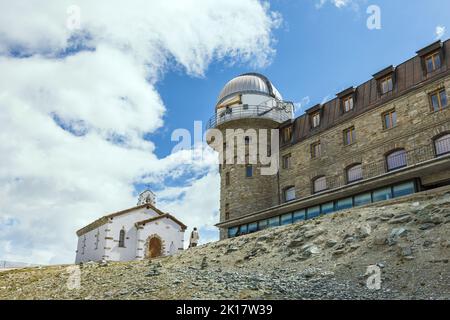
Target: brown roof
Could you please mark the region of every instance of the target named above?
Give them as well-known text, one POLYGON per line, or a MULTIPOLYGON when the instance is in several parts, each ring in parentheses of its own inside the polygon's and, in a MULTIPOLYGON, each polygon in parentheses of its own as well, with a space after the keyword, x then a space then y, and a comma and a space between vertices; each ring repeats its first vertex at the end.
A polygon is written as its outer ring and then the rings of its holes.
POLYGON ((86 226, 82 228, 76 232, 77 236, 80 236, 103 225, 115 217, 120 216, 127 213, 144 208, 152 209, 153 210, 161 216, 165 214, 165 213, 158 209, 154 206, 150 204, 145 204, 124 210, 109 214, 98 219, 86 226))
MULTIPOLYGON (((372 109, 373 109, 420 87, 450 74, 450 39, 443 43, 439 42, 434 43, 421 50, 418 51, 418 55, 396 67, 391 66, 382 70, 375 74, 373 78, 355 88, 355 105, 352 111, 344 114, 341 112, 339 96, 321 105, 317 105, 306 111, 306 113, 293 120, 293 138, 291 143, 294 144, 316 135, 372 109), (422 61, 422 56, 425 52, 442 49, 442 64, 440 68, 430 74, 426 74, 422 61), (378 82, 376 78, 383 74, 395 72, 395 82, 393 91, 381 96, 378 89, 378 82), (308 118, 310 113, 322 109, 321 122, 320 127, 312 129, 308 118)), ((282 143, 282 145, 289 145, 289 143, 282 143)))
POLYGON ((137 227, 141 225, 145 225, 145 224, 149 223, 165 218, 171 219, 172 220, 181 226, 183 230, 187 229, 187 226, 185 225, 173 216, 167 213, 156 217, 152 218, 138 222, 136 224, 137 227))

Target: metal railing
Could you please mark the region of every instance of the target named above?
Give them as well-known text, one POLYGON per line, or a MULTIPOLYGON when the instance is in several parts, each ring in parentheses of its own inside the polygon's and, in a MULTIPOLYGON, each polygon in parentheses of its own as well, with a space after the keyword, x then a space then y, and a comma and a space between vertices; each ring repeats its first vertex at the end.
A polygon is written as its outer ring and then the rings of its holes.
POLYGON ((450 156, 450 136, 449 138, 438 140, 429 145, 424 146, 408 151, 400 150, 382 160, 362 164, 362 179, 353 182, 347 181, 348 179, 347 172, 344 173, 326 177, 327 191, 339 188, 350 184, 377 177, 389 173, 393 173, 399 170, 417 165, 421 163, 446 156, 450 156))
POLYGON ((241 105, 224 108, 216 110, 216 114, 209 119, 206 125, 206 129, 216 128, 219 125, 229 121, 242 119, 247 118, 259 118, 270 119, 275 121, 279 123, 282 123, 292 118, 293 116, 293 107, 292 103, 280 103, 279 105, 274 107, 261 105, 256 106, 252 105, 241 105))

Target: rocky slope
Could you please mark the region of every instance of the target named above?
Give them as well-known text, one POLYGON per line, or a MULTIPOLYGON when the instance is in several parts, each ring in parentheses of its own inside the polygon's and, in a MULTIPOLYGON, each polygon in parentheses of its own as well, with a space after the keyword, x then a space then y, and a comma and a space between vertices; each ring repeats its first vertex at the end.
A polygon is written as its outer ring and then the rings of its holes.
POLYGON ((12 270, 0 273, 0 299, 338 299, 450 299, 450 187, 434 191, 342 212, 289 226, 272 229, 239 238, 213 243, 183 252, 175 256, 157 260, 126 263, 88 263, 81 266, 54 266, 12 270), (372 276, 366 273, 369 266, 381 272, 381 286, 379 290, 367 288, 367 279, 372 276))

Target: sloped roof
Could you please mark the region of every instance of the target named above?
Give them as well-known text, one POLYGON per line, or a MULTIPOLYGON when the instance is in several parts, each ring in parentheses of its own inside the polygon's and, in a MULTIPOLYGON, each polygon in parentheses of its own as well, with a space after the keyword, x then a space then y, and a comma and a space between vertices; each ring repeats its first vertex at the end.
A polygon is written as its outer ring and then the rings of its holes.
POLYGON ((120 211, 106 215, 98 219, 84 227, 80 229, 76 232, 77 236, 80 236, 101 226, 105 224, 111 219, 115 217, 123 215, 130 212, 144 208, 151 209, 161 216, 167 213, 165 213, 158 209, 154 206, 150 204, 142 204, 144 205, 135 206, 135 207, 120 211))
POLYGON ((155 217, 138 222, 135 224, 137 228, 138 227, 161 219, 167 218, 170 219, 182 227, 183 230, 187 229, 187 226, 170 214, 166 213, 157 217, 155 217))

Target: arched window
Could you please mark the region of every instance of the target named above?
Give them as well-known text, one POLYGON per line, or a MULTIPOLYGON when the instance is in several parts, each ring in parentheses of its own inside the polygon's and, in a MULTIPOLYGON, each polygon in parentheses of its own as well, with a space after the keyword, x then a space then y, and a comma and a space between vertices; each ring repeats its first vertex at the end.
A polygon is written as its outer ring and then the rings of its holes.
POLYGON ((399 149, 388 154, 386 158, 387 166, 388 171, 391 171, 399 169, 407 166, 407 155, 405 150, 403 149, 399 149))
POLYGON ((446 134, 436 139, 434 143, 435 143, 435 147, 436 153, 437 156, 441 156, 450 153, 450 134, 446 134))
POLYGON ((120 230, 119 237, 119 247, 125 248, 123 247, 125 247, 125 230, 121 229, 123 230, 120 230))
POLYGON ((296 197, 295 192, 295 187, 292 186, 285 189, 284 190, 284 198, 285 202, 289 202, 295 200, 296 197))
POLYGON ((320 177, 319 177, 313 180, 313 189, 314 193, 317 193, 323 191, 327 189, 327 184, 326 177, 324 176, 320 177))
POLYGON ((355 164, 347 168, 347 182, 350 183, 363 179, 362 164, 355 164))

